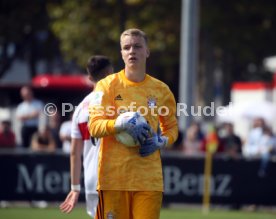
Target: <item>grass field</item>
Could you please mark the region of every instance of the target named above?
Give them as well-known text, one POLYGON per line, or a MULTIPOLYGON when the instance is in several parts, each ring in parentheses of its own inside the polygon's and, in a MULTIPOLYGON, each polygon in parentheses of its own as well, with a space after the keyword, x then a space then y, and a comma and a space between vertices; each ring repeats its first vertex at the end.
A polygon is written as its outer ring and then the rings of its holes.
MULTIPOLYGON (((228 211, 218 210, 212 211, 207 215, 202 215, 199 209, 197 210, 190 210, 184 209, 186 210, 172 209, 162 209, 160 219, 272 219, 276 218, 276 213, 254 212, 232 211, 228 211)), ((56 208, 39 209, 35 208, 8 208, 6 209, 0 209, 0 219, 89 219, 89 217, 85 212, 83 208, 76 208, 72 213, 67 215, 60 213, 58 209, 56 208)))

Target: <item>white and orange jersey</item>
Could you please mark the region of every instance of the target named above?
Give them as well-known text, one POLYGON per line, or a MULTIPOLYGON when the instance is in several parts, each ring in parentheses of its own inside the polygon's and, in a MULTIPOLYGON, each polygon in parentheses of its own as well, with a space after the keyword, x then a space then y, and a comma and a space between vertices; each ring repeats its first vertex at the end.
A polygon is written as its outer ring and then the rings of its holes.
POLYGON ((98 189, 103 190, 140 191, 163 191, 163 182, 161 160, 159 150, 146 157, 141 157, 139 153, 139 146, 135 147, 128 147, 117 141, 114 136, 116 132, 114 125, 116 119, 121 112, 126 111, 139 111, 143 114, 147 110, 147 114, 143 115, 151 127, 156 131, 159 123, 162 131, 162 135, 167 137, 170 145, 176 140, 178 133, 178 129, 176 117, 176 103, 173 95, 168 86, 162 82, 146 74, 144 81, 137 83, 130 81, 126 78, 124 70, 120 72, 109 76, 98 82, 95 91, 95 97, 92 102, 90 108, 89 131, 92 136, 101 137, 101 142, 99 158, 99 175, 98 189))
POLYGON ((93 98, 93 92, 84 98, 82 102, 78 106, 75 111, 73 115, 71 133, 71 138, 82 139, 84 144, 83 155, 84 178, 85 190, 86 194, 97 194, 96 188, 98 180, 97 173, 98 175, 98 164, 99 144, 99 139, 93 138, 90 136, 87 125, 88 121, 89 114, 88 109, 89 104, 93 98))

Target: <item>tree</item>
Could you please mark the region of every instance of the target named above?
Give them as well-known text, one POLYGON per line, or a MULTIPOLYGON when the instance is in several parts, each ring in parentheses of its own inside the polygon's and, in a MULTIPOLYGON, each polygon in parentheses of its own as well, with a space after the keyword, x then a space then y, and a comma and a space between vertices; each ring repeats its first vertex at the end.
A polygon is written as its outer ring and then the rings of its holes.
POLYGON ((172 2, 164 0, 152 0, 148 1, 144 0, 122 0, 118 1, 114 0, 96 1, 79 0, 79 1, 68 0, 57 3, 53 3, 48 6, 48 11, 52 21, 52 27, 53 31, 60 40, 60 45, 64 55, 69 60, 74 59, 80 66, 85 66, 88 58, 92 55, 97 54, 102 54, 110 56, 113 60, 117 70, 123 66, 120 56, 119 38, 122 31, 126 28, 136 27, 145 31, 148 35, 150 40, 149 44, 151 52, 149 72, 161 79, 167 81, 173 89, 175 94, 177 94, 177 86, 175 86, 175 80, 178 76, 179 50, 180 12, 180 1, 176 1, 172 2))
POLYGON ((205 66, 201 70, 200 74, 205 86, 201 93, 201 96, 209 95, 206 99, 211 100, 214 94, 209 88, 214 86, 214 70, 218 67, 222 69, 223 74, 222 79, 224 102, 228 102, 230 98, 230 88, 233 81, 248 81, 257 80, 266 81, 271 79, 271 75, 264 71, 262 67, 262 62, 264 58, 275 54, 276 46, 274 42, 276 36, 275 19, 276 21, 275 6, 275 1, 271 0, 262 1, 254 0, 249 1, 245 0, 233 1, 205 0, 201 2, 201 37, 200 41, 201 53, 201 66, 205 66))
POLYGON ((42 0, 38 1, 34 0, 28 0, 24 1, 16 0, 11 1, 9 0, 1 0, 0 3, 0 37, 0 46, 1 50, 0 55, 0 78, 1 78, 16 58, 26 59, 29 64, 31 75, 33 77, 36 73, 35 65, 37 60, 41 58, 50 59, 57 51, 56 47, 54 47, 55 39, 49 30, 48 25, 48 17, 46 11, 46 1, 42 0))

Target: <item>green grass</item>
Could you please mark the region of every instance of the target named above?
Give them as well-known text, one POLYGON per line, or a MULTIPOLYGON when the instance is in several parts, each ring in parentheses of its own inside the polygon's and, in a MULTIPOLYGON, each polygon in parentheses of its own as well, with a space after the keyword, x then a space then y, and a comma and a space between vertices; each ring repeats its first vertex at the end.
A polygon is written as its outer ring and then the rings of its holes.
POLYGON ((207 215, 203 215, 200 209, 196 210, 187 210, 189 209, 183 210, 169 209, 167 210, 162 210, 161 213, 161 219, 272 219, 276 218, 272 213, 258 212, 250 212, 236 211, 218 210, 212 211, 207 215))
MULTIPOLYGON (((218 210, 212 211, 207 215, 203 215, 200 210, 192 210, 184 209, 186 210, 174 209, 164 209, 161 211, 161 215, 160 219, 272 219, 276 218, 275 214, 262 212, 254 212, 232 211, 228 211, 218 210)), ((75 218, 82 219, 89 219, 90 217, 86 214, 85 209, 81 208, 77 208, 70 214, 66 215, 59 212, 58 208, 36 209, 38 208, 8 208, 6 209, 0 209, 0 218, 3 219, 77 219, 75 218)))

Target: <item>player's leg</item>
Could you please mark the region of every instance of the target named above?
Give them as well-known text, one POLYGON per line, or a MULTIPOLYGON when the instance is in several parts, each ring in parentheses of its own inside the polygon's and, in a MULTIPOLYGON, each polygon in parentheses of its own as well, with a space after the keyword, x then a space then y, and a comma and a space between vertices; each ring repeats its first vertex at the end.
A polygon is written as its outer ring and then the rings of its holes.
POLYGON ((88 215, 89 215, 94 218, 95 216, 98 204, 98 198, 99 200, 98 194, 88 194, 90 193, 86 194, 86 206, 88 215))
POLYGON ((150 191, 144 192, 140 191, 142 192, 134 192, 133 195, 133 200, 132 205, 133 203, 132 209, 133 215, 133 219, 159 219, 162 202, 162 198, 163 196, 162 192, 150 191))
POLYGON ((130 214, 130 197, 129 192, 125 191, 111 191, 101 190, 103 191, 99 191, 99 201, 98 205, 95 219, 132 219, 132 217, 130 214))

